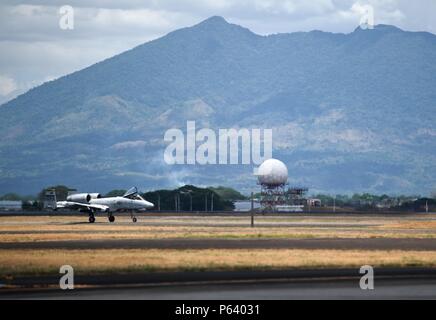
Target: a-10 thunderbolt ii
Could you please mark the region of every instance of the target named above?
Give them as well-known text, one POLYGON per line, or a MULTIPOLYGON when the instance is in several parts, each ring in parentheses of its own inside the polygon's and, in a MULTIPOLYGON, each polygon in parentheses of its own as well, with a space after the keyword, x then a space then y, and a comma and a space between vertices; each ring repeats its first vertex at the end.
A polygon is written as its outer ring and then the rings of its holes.
POLYGON ((142 198, 139 194, 136 187, 133 187, 126 192, 123 196, 111 197, 103 197, 98 193, 79 193, 69 194, 66 201, 56 201, 56 195, 55 190, 48 190, 45 195, 45 200, 44 207, 55 210, 64 208, 88 213, 90 223, 95 223, 95 213, 98 211, 107 213, 109 222, 114 222, 115 220, 114 212, 119 211, 127 211, 131 212, 131 217, 133 222, 137 222, 137 218, 133 214, 134 211, 154 208, 154 204, 142 198))

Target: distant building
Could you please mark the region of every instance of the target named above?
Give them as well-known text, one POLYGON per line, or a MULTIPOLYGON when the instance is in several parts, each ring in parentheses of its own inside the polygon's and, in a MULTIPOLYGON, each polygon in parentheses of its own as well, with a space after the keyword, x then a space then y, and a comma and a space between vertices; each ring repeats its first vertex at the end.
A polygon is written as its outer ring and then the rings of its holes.
POLYGON ((314 198, 312 199, 307 199, 307 205, 314 207, 321 207, 321 200, 319 199, 314 198))
MULTIPOLYGON (((235 207, 233 211, 238 212, 249 212, 251 209, 251 200, 237 200, 239 201, 234 201, 234 203, 233 203, 235 207)), ((260 208, 260 204, 258 201, 254 201, 253 206, 255 210, 260 208)))
POLYGON ((276 206, 277 212, 285 213, 298 212, 303 212, 304 206, 302 205, 278 205, 280 206, 276 206))
POLYGON ((22 208, 22 201, 17 201, 1 200, 0 203, 0 210, 12 211, 13 210, 21 210, 22 208))

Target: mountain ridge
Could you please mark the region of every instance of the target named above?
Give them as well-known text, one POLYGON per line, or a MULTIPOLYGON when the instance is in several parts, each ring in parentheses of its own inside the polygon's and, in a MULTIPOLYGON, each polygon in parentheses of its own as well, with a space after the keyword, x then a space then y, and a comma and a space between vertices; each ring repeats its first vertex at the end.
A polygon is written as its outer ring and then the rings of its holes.
POLYGON ((373 29, 343 34, 320 32, 291 33, 262 36, 217 17, 212 17, 196 25, 178 30, 31 90, 0 107, 0 132, 4 138, 0 142, 0 191, 37 191, 46 185, 60 183, 83 189, 90 185, 107 190, 135 183, 145 188, 173 186, 185 183, 208 184, 223 184, 223 176, 235 176, 234 185, 243 191, 255 185, 251 167, 238 166, 234 168, 169 166, 163 163, 163 133, 171 127, 185 128, 187 120, 196 120, 199 127, 274 127, 274 156, 283 159, 289 167, 291 184, 307 185, 315 190, 428 193, 436 186, 431 174, 435 168, 435 92, 436 35, 403 31, 395 27, 377 26, 373 29))

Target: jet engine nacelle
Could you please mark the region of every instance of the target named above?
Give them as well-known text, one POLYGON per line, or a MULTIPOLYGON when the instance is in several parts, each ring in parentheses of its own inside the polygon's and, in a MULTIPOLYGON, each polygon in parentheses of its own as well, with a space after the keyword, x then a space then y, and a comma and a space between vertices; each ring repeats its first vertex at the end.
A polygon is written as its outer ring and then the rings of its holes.
POLYGON ((101 194, 99 193, 91 193, 89 194, 91 198, 92 199, 96 199, 101 198, 101 194))
POLYGON ((85 203, 89 202, 92 198, 91 194, 85 193, 76 193, 78 194, 74 194, 67 196, 67 201, 76 202, 85 203))

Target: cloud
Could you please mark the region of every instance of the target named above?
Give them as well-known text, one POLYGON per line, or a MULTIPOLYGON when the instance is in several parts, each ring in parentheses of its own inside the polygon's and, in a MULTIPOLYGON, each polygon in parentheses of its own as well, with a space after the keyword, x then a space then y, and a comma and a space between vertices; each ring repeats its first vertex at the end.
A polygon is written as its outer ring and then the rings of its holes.
POLYGON ((412 135, 413 138, 419 136, 425 136, 436 137, 436 130, 431 128, 421 128, 416 132, 417 133, 412 135))
POLYGON ((5 96, 7 96, 13 92, 17 89, 17 85, 13 79, 7 76, 0 75, 0 95, 5 96))
MULTIPOLYGON (((259 34, 317 30, 348 33, 354 30, 360 22, 361 14, 359 8, 367 4, 374 6, 375 24, 393 24, 405 30, 436 32, 436 1, 432 0, 407 1, 403 0, 227 0, 127 0, 123 1, 107 0, 77 0, 70 3, 74 9, 74 30, 61 30, 59 24, 61 4, 54 0, 3 0, 0 6, 0 70, 14 81, 15 86, 11 86, 11 82, 6 81, 5 90, 15 87, 8 97, 22 93, 35 85, 43 83, 48 77, 52 78, 73 72, 138 45, 164 35, 169 32, 179 28, 193 25, 213 15, 222 15, 230 22, 240 24, 259 34)), ((4 100, 4 96, 0 96, 0 103, 4 100)))
POLYGON ((136 140, 138 141, 126 141, 114 144, 114 145, 110 147, 117 150, 134 149, 138 149, 143 148, 148 144, 146 142, 141 140, 136 140))
POLYGON ((344 118, 345 117, 345 113, 342 110, 338 109, 332 109, 332 110, 327 113, 329 114, 318 116, 320 117, 315 118, 315 125, 324 125, 336 123, 338 121, 344 118))

